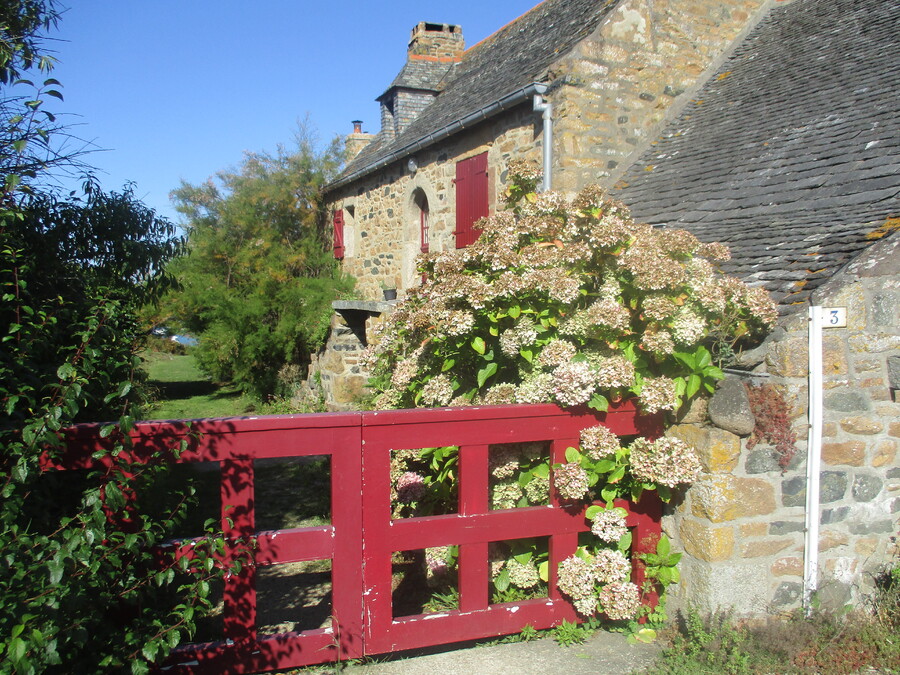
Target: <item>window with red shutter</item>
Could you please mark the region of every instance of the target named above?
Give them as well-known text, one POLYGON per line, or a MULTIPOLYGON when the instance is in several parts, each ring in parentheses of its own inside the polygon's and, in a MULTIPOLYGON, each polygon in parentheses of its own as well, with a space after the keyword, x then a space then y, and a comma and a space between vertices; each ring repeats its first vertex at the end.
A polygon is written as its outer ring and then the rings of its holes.
POLYGON ((481 233, 481 229, 475 229, 474 224, 480 219, 488 216, 488 193, 487 152, 456 163, 456 247, 461 248, 465 247, 477 240, 481 233))
POLYGON ((344 259, 344 217, 343 210, 339 209, 334 211, 333 220, 334 234, 333 239, 334 257, 339 260, 344 259))
POLYGON ((413 194, 413 200, 419 214, 420 251, 423 253, 428 253, 430 248, 429 223, 429 206, 427 197, 422 189, 418 187, 413 194))

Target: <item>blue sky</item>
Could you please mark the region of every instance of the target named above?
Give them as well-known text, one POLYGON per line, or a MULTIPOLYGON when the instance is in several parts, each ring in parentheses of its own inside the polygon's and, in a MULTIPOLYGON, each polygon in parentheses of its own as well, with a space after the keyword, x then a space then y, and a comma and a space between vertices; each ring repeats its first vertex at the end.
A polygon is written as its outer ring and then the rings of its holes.
POLYGON ((379 110, 375 98, 383 92, 404 63, 410 29, 420 21, 460 24, 469 47, 536 5, 538 0, 457 0, 453 3, 424 0, 357 1, 257 0, 70 0, 52 44, 59 62, 53 75, 62 82, 65 102, 49 109, 64 112, 76 135, 103 150, 88 156, 106 190, 119 190, 127 180, 136 183, 136 195, 161 214, 177 220, 167 194, 183 180, 198 184, 219 170, 237 166, 244 151, 270 151, 291 141, 298 122, 308 115, 323 143, 335 135, 350 133, 352 119, 363 119, 365 131, 378 132, 379 110))

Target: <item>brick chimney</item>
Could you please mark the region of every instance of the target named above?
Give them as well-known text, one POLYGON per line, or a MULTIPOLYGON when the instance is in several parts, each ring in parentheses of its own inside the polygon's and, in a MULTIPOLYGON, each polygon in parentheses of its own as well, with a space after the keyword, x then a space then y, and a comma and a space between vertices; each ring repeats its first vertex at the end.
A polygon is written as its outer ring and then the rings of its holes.
POLYGON ((352 120, 353 128, 353 132, 345 137, 345 141, 346 157, 348 161, 356 157, 363 148, 369 144, 375 135, 362 132, 362 120, 352 120))
POLYGON ((464 40, 461 27, 456 25, 421 22, 412 29, 408 50, 408 56, 410 60, 419 59, 458 62, 465 48, 464 40))
POLYGON ((392 139, 403 132, 434 99, 444 86, 445 79, 453 67, 461 60, 465 45, 461 27, 456 25, 421 22, 412 29, 408 49, 407 61, 387 90, 377 99, 381 105, 381 135, 392 139))

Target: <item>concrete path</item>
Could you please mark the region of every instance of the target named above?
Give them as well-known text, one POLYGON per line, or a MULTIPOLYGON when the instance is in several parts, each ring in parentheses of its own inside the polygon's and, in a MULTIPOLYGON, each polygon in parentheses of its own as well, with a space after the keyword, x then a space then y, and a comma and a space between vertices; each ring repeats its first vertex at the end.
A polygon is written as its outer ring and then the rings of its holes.
POLYGON ((598 631, 586 643, 569 647, 561 647, 550 638, 544 638, 537 641, 473 647, 364 665, 349 665, 341 672, 353 675, 617 675, 643 672, 663 650, 661 644, 628 644, 626 637, 620 634, 598 631))

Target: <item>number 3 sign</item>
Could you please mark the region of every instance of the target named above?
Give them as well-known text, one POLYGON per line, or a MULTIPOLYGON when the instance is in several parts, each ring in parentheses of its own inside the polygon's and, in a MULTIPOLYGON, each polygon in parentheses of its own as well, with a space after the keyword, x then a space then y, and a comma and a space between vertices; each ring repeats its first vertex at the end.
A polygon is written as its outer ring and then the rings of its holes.
POLYGON ((823 328, 841 328, 847 326, 847 307, 835 307, 833 308, 823 308, 824 317, 823 328))

